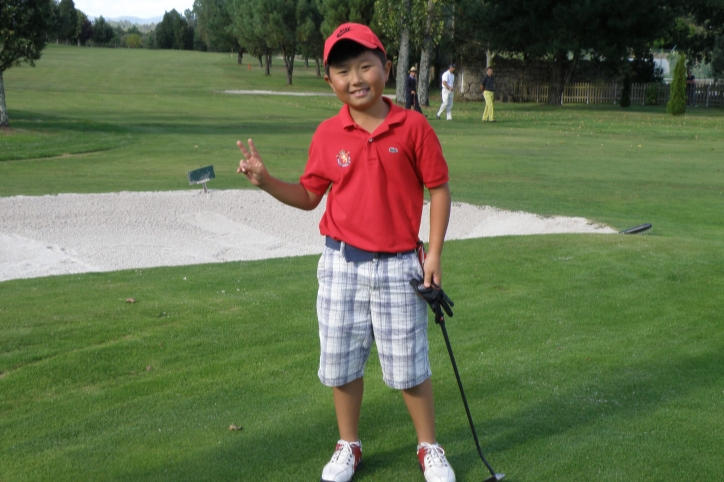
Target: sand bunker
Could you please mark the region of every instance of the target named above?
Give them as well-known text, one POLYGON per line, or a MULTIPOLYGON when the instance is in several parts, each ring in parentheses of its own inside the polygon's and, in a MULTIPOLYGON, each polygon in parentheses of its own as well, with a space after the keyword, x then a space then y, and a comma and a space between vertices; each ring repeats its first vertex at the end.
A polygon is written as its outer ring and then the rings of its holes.
MULTIPOLYGON (((306 212, 283 205, 259 190, 241 190, 209 191, 208 196, 198 189, 172 192, 129 192, 98 194, 65 194, 33 197, 19 196, 0 198, 0 281, 65 274, 285 257, 321 253, 324 242, 317 228, 324 208, 324 202, 314 211, 306 212)), ((520 212, 512 212, 454 202, 447 239, 462 239, 492 236, 561 233, 616 233, 612 228, 594 224, 584 218, 546 217, 520 212)), ((427 238, 429 213, 426 205, 420 235, 423 240, 427 238)))

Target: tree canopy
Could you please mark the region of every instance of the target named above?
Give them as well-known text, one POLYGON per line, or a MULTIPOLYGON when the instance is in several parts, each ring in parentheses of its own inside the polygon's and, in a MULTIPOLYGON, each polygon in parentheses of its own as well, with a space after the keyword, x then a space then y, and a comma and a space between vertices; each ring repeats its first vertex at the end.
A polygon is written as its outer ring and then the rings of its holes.
POLYGON ((581 2, 573 0, 533 0, 526 2, 511 2, 507 0, 470 1, 470 12, 461 18, 465 31, 476 38, 479 44, 490 50, 522 54, 525 58, 547 59, 553 63, 553 71, 551 103, 559 103, 564 84, 579 59, 583 57, 596 58, 611 64, 620 64, 628 60, 632 52, 647 52, 652 42, 664 35, 673 18, 673 11, 668 6, 667 0, 601 0, 594 2, 581 2))
POLYGON ((158 48, 165 49, 188 50, 193 49, 194 30, 189 27, 188 22, 177 10, 173 9, 169 12, 165 12, 163 19, 156 27, 156 41, 158 48))

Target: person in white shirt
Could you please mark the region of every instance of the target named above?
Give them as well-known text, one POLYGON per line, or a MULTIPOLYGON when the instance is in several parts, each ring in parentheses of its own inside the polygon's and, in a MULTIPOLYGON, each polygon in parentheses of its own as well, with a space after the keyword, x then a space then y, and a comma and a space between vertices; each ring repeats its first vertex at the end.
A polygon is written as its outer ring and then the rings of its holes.
POLYGON ((452 120, 451 111, 453 103, 453 96, 454 80, 455 64, 450 64, 449 69, 442 74, 442 104, 436 116, 438 120, 445 109, 447 113, 447 121, 452 120))

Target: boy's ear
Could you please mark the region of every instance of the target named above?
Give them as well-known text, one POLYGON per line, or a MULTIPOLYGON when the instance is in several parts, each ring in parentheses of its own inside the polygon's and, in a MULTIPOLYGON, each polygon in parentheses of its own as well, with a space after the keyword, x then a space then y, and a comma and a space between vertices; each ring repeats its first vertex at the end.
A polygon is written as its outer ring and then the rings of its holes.
POLYGON ((333 88, 333 86, 330 78, 328 74, 325 74, 324 79, 327 84, 331 87, 333 88))
POLYGON ((387 60, 386 64, 384 65, 385 75, 385 81, 386 83, 389 79, 389 76, 391 71, 392 63, 390 60, 387 60))

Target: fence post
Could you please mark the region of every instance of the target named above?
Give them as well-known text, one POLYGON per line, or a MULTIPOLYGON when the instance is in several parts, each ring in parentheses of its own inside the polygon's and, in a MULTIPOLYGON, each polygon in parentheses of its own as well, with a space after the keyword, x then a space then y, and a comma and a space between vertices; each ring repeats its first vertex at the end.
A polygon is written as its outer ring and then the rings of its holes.
POLYGON ((706 89, 706 105, 707 109, 709 107, 710 89, 711 84, 707 84, 706 89))
POLYGON ((615 83, 614 86, 614 93, 613 104, 617 103, 616 102, 617 94, 617 83, 615 83))

